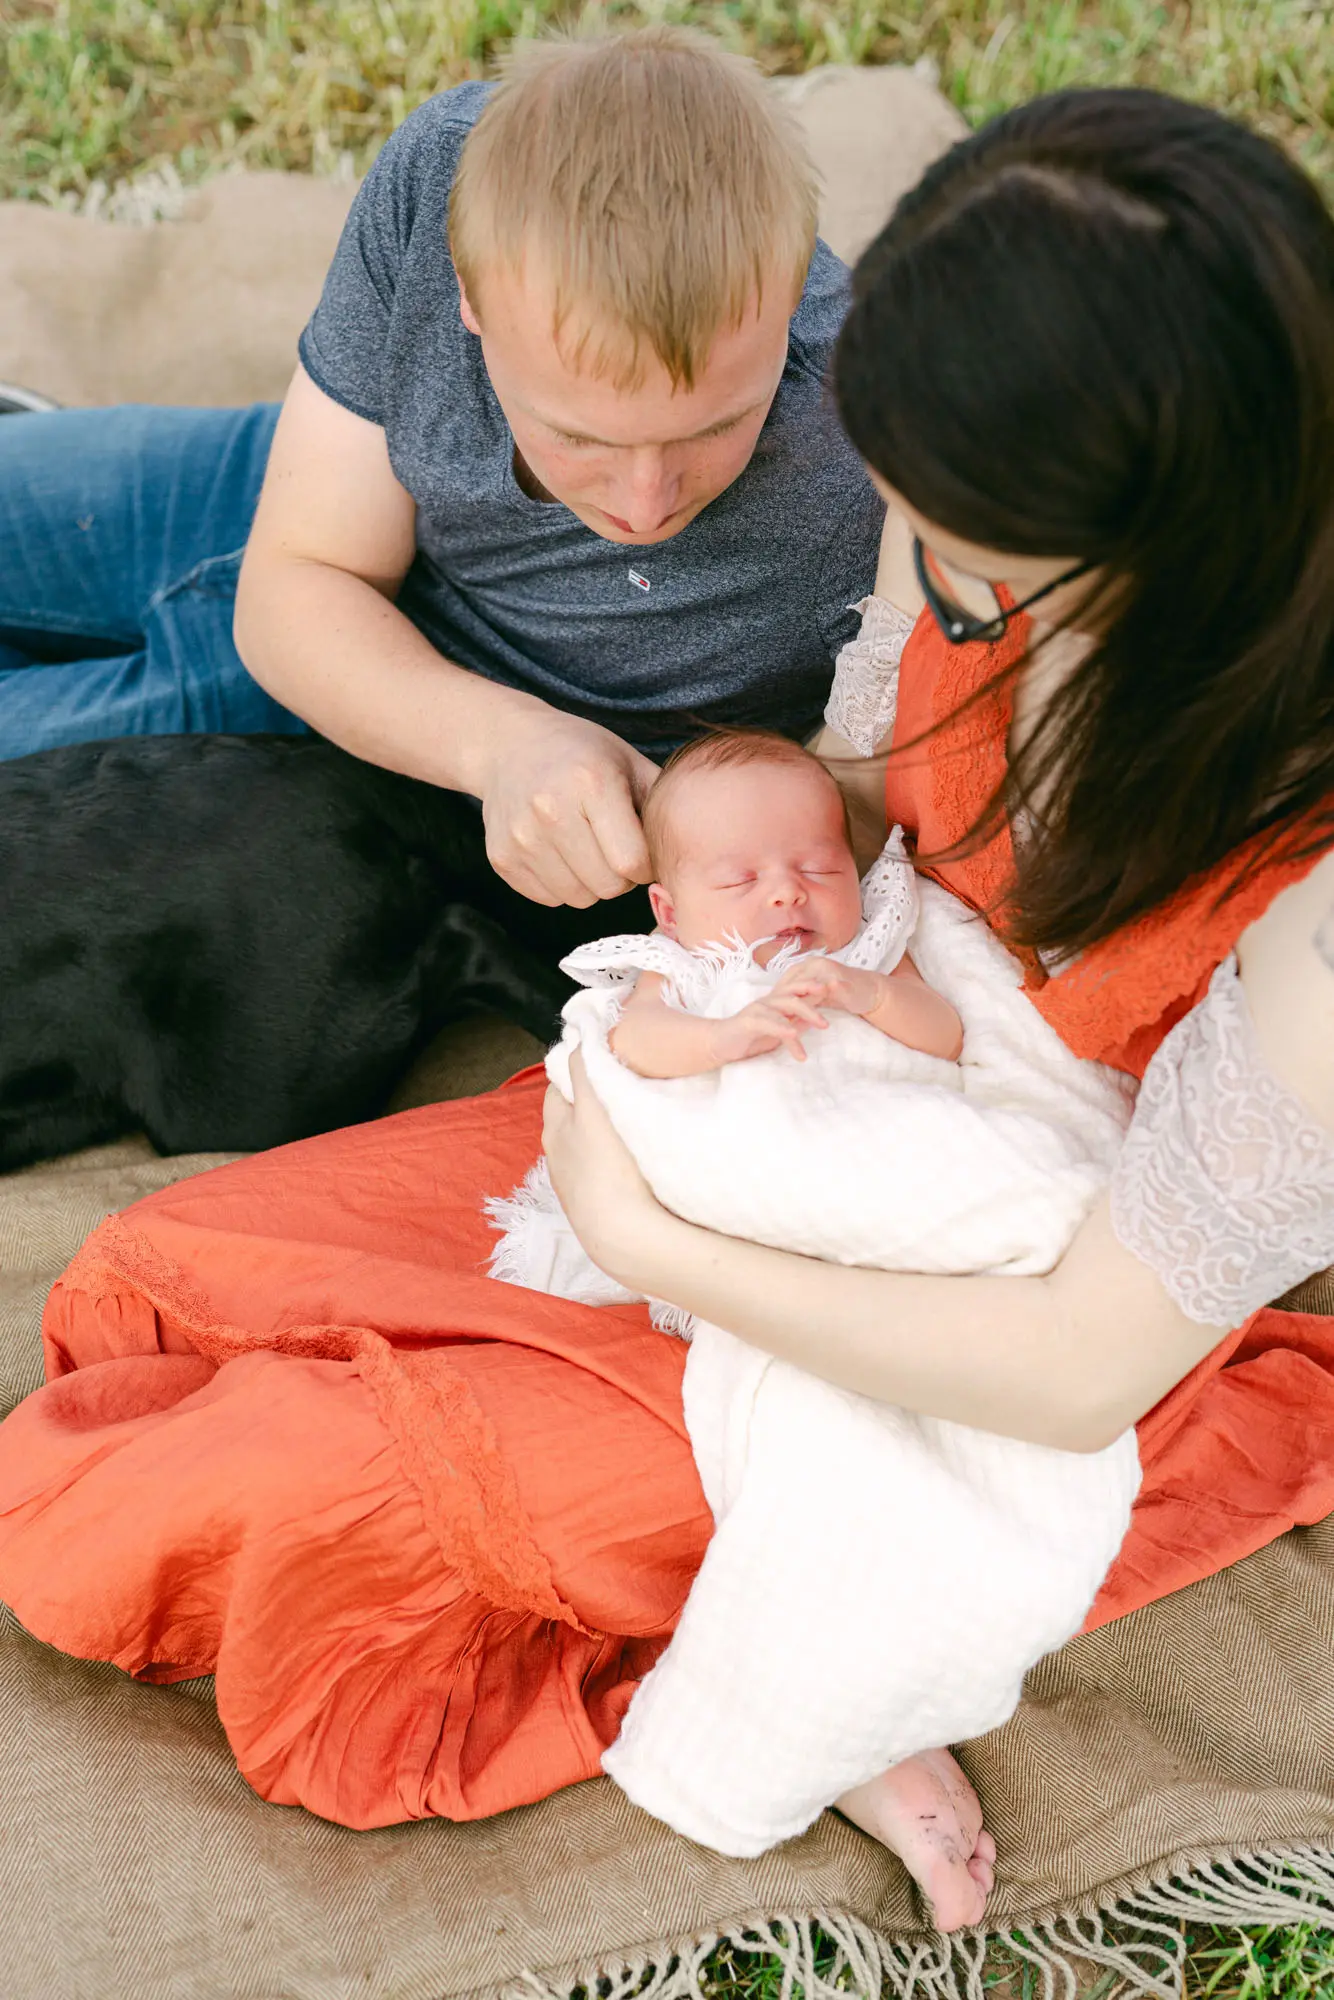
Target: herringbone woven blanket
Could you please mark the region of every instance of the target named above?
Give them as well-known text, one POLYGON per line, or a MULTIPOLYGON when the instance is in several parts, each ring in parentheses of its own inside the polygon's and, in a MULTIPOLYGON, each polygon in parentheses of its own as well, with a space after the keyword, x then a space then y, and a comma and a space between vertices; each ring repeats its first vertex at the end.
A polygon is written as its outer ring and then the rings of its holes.
MULTIPOLYGON (((8 2000, 443 2000, 460 1996, 700 1994, 707 1949, 722 1935, 773 1948, 816 2000, 850 1967, 842 1992, 981 1996, 982 1935, 947 1942, 929 1934, 901 1868, 850 1828, 829 1815, 805 1837, 753 1862, 725 1861, 670 1834, 601 1780, 492 1821, 462 1828, 438 1822, 358 1834, 260 1801, 237 1775, 211 1704, 209 1683, 160 1690, 50 1651, 8 1622, 0 1634, 0 1993, 8 2000), (816 1925, 842 1952, 833 1970, 813 1971, 816 1925)), ((1051 1983, 1069 1966, 1116 1969, 1134 1992, 1174 1995, 1183 1917, 1289 1922, 1302 1913, 1334 1926, 1334 1521, 1289 1535, 1231 1570, 1073 1643, 1039 1667, 1012 1722, 962 1752, 995 1829, 1003 1862, 988 1928, 1011 1932, 1051 1983)), ((106 1212, 214 1160, 159 1161, 134 1142, 0 1181, 0 1382, 6 1407, 40 1380, 38 1325, 46 1285, 106 1212)))

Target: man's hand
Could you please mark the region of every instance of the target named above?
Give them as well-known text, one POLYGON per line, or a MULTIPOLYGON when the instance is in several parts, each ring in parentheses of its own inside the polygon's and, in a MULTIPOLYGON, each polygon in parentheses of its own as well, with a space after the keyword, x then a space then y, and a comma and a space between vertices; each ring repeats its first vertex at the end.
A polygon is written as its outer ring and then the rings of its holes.
POLYGON ((491 864, 517 891, 543 904, 587 906, 648 879, 648 864, 638 813, 657 768, 609 731, 558 711, 532 695, 491 681, 441 656, 394 602, 415 552, 416 506, 392 471, 384 431, 333 402, 298 368, 279 422, 238 588, 235 636, 247 668, 269 693, 355 757, 482 799, 491 864))
POLYGON ((515 717, 497 743, 483 780, 481 796, 489 859, 494 870, 518 892, 540 904, 582 907, 617 896, 651 877, 639 811, 658 772, 653 762, 601 726, 551 709, 534 707, 532 716, 515 717))

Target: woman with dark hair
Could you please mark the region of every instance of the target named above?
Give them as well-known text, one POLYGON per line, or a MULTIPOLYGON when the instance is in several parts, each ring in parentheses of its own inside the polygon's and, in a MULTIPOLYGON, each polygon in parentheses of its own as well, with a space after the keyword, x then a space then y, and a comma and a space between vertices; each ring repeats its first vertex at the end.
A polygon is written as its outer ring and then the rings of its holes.
MULTIPOLYGON (((698 1230, 660 1209, 585 1088, 573 1112, 552 1093, 546 1135, 559 1191, 592 1258, 624 1283, 740 1333, 763 1349, 885 1402, 1077 1451, 1109 1445, 1238 1328, 1264 1343, 1263 1307, 1334 1260, 1334 619, 1334 225, 1309 182, 1271 145, 1212 113, 1146 92, 1065 92, 1007 115, 934 166, 861 259, 835 365, 839 412, 890 506, 876 594, 836 679, 825 753, 872 752, 857 785, 878 826, 905 825, 921 867, 977 908, 1023 958, 1030 1000, 1074 1049, 1144 1080, 1111 1191, 1048 1279, 916 1278, 829 1267, 698 1230)), ((945 1922, 977 1920, 990 1844, 964 1875, 981 1816, 947 1767, 933 1825, 955 1836, 948 1858, 912 1852, 908 1764, 840 1801, 858 1823, 903 1853, 945 1922)))
MULTIPOLYGON (((594 1260, 632 1290, 669 1301, 829 1380, 913 1411, 1071 1451, 1095 1451, 1137 1423, 1144 1477, 1136 1518, 1092 1618, 1118 1617, 1334 1510, 1334 1326, 1299 1288, 1334 1260, 1334 225, 1308 181, 1272 147, 1214 114, 1141 92, 1054 96, 1002 118, 935 166, 862 260, 836 366, 842 418, 890 502, 880 575, 830 710, 880 819, 904 825, 920 865, 985 916, 1020 956, 1029 999, 1074 1050, 1143 1081, 1112 1189, 1047 1278, 916 1276, 826 1265, 689 1226, 659 1207, 588 1090, 548 1103, 545 1145, 566 1212, 594 1260)), ((680 1418, 681 1353, 634 1308, 593 1309, 488 1282, 482 1195, 517 1181, 536 1153, 540 1076, 496 1094, 321 1138, 166 1189, 95 1233, 53 1292, 45 1321, 49 1383, 0 1432, 0 1593, 41 1638, 156 1680, 216 1670, 219 1710, 243 1772, 263 1794, 361 1827, 432 1814, 473 1819, 589 1776, 674 1627, 711 1529, 680 1418)), ((873 1791, 844 1807, 907 1856, 945 1927, 976 1918, 994 1850, 961 1770, 942 1757, 928 1857, 873 1791)))

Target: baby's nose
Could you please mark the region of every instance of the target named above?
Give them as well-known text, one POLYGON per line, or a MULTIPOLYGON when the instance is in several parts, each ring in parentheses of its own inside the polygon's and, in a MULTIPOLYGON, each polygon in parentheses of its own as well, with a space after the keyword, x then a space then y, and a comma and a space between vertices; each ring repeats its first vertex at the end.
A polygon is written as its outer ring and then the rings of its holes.
POLYGON ((771 900, 776 905, 787 906, 805 901, 805 886, 799 873, 793 872, 776 876, 771 886, 771 900))

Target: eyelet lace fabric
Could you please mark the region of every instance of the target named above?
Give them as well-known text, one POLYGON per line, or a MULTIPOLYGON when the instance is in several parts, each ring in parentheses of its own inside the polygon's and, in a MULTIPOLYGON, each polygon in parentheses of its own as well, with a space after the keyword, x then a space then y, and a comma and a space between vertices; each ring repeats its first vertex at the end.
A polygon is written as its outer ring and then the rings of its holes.
POLYGON ((1334 1260, 1334 1137, 1272 1073, 1260 1050, 1235 963, 1231 956, 1216 970, 1205 997, 1166 1037, 1148 1066, 1111 1184, 1112 1224, 1120 1242, 1152 1268, 1184 1315, 1198 1322, 1229 1329, 1334 1260))
POLYGON ((863 617, 860 632, 839 651, 824 721, 861 756, 870 756, 892 729, 896 715, 899 669, 903 649, 915 625, 914 618, 882 598, 870 596, 853 606, 863 617))

